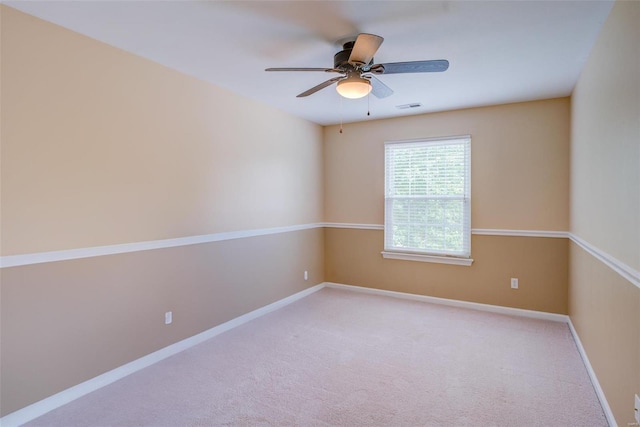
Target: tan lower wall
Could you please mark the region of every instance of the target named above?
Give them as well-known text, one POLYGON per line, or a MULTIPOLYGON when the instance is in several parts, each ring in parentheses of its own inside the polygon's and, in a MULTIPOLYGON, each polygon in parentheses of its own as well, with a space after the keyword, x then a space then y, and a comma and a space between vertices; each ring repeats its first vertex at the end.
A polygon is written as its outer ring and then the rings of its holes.
POLYGON ((383 249, 383 230, 339 229, 327 228, 325 232, 325 277, 327 281, 387 290, 511 307, 563 314, 567 313, 567 261, 568 256, 567 239, 472 235, 472 255, 474 262, 471 267, 398 260, 384 259, 380 253, 383 249), (513 276, 519 278, 519 290, 510 289, 510 280, 513 276))
POLYGON ((311 229, 302 231, 219 242, 1 269, 1 321, 1 414, 5 415, 37 401, 162 348, 323 281, 323 229, 311 229), (173 311, 173 324, 164 325, 165 311, 173 311), (309 270, 309 281, 303 279, 303 270, 309 270))
POLYGON ((634 394, 640 394, 640 289, 572 242, 570 251, 569 314, 618 424, 622 427, 634 422, 634 394))

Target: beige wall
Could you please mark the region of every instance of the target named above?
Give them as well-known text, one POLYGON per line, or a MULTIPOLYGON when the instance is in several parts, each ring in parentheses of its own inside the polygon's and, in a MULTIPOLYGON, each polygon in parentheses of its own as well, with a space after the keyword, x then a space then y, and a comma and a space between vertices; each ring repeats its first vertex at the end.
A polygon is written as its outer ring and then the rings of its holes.
MULTIPOLYGON (((1 31, 1 204, 2 256, 182 237, 229 231, 322 222, 322 128, 164 67, 1 5, 1 31)), ((323 230, 314 229, 267 236, 7 268, 0 272, 0 400, 0 417, 121 365, 323 281, 323 230), (174 323, 165 327, 164 312, 173 311, 174 323), (309 281, 303 281, 303 270, 309 270, 309 281)))
POLYGON ((326 228, 325 233, 325 277, 326 281, 436 297, 563 314, 567 313, 567 239, 494 236, 472 236, 472 247, 474 262, 471 267, 385 259, 379 254, 383 249, 383 231, 375 230, 343 229, 326 228), (511 290, 510 277, 519 277, 519 290, 511 290))
POLYGON ((1 410, 4 415, 167 346, 323 281, 323 233, 322 228, 281 234, 164 249, 1 269, 2 293, 2 321, 1 410), (165 311, 173 311, 173 324, 164 325, 165 311), (309 281, 303 279, 303 270, 309 270, 309 281))
POLYGON ((343 135, 335 125, 324 129, 325 220, 329 222, 382 224, 384 220, 384 154, 383 145, 385 141, 416 138, 471 134, 472 172, 472 228, 568 231, 569 163, 569 131, 570 103, 568 98, 555 99, 364 122, 345 125, 343 135))
POLYGON ((573 243, 570 247, 570 266, 569 313, 600 384, 619 426, 626 426, 633 421, 634 394, 640 394, 640 290, 613 270, 573 243))
POLYGON ((572 232, 636 270, 640 270, 640 27, 640 2, 618 1, 614 6, 575 88, 572 101, 572 133, 573 137, 571 167, 571 226, 572 232))
MULTIPOLYGON (((384 141, 404 139, 471 134, 471 153, 472 227, 478 229, 499 229, 564 231, 568 230, 569 146, 569 98, 556 99, 347 124, 342 135, 335 125, 324 129, 325 220, 333 223, 380 224, 384 223, 384 141)), ((334 228, 325 231, 325 276, 329 281, 475 302, 559 313, 567 313, 567 243, 565 239, 492 236, 472 236, 472 255, 474 262, 471 267, 383 259, 380 253, 383 249, 383 231, 334 228), (520 289, 512 290, 509 283, 512 277, 520 279, 520 289)))
POLYGON ((322 128, 217 87, 4 6, 2 18, 2 255, 9 255, 171 238, 228 231, 322 222, 322 128))
MULTIPOLYGON (((571 232, 597 249, 636 270, 640 270, 640 27, 640 2, 616 1, 584 68, 572 97, 571 188, 571 232)), ((569 313, 617 421, 621 427, 633 422, 633 394, 640 394, 640 289, 576 245, 571 244, 570 264, 569 313)))

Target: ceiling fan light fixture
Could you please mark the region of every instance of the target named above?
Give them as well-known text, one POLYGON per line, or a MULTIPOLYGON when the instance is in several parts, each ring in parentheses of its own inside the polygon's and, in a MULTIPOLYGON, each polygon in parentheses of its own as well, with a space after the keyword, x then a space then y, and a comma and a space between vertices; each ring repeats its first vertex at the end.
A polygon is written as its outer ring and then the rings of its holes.
POLYGON ((336 87, 337 92, 342 96, 349 99, 356 99, 361 98, 369 94, 372 89, 371 83, 367 79, 363 78, 356 74, 351 74, 345 79, 339 81, 336 87))

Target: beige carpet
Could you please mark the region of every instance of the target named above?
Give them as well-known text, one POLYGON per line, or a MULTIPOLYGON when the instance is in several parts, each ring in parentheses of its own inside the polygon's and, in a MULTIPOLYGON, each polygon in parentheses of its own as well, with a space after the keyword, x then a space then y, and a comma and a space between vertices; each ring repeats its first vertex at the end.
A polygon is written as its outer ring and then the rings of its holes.
POLYGON ((603 426, 607 423, 567 325, 562 323, 521 318, 326 288, 299 301, 237 328, 134 374, 34 420, 28 426, 304 426, 603 426))

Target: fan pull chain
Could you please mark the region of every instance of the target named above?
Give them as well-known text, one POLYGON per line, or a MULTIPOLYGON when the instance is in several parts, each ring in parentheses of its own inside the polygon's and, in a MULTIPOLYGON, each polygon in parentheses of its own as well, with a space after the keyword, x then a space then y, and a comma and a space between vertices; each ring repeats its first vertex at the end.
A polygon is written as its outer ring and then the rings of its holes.
POLYGON ((367 95, 367 116, 370 116, 370 93, 371 93, 370 91, 367 95))
POLYGON ((343 110, 342 105, 343 107, 343 100, 341 95, 340 98, 340 105, 339 109, 340 121, 340 128, 339 133, 342 134, 343 132, 343 116, 342 112, 343 110))

